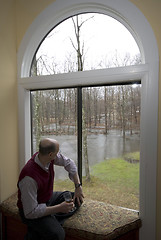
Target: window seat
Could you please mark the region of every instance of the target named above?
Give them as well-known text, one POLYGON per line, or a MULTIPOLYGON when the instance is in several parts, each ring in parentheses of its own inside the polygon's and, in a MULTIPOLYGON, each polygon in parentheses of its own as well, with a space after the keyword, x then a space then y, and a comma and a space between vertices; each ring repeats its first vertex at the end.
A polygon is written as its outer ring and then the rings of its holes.
MULTIPOLYGON (((141 221, 138 216, 137 212, 127 209, 107 204, 102 202, 94 201, 89 199, 85 199, 84 202, 78 211, 72 216, 66 220, 63 226, 65 230, 66 234, 66 240, 111 240, 115 239, 122 240, 139 240, 139 229, 141 226, 141 221)), ((27 227, 21 222, 16 204, 17 202, 17 193, 16 193, 10 197, 6 200, 0 204, 0 211, 2 214, 2 230, 3 240, 23 240, 27 230, 27 227)))

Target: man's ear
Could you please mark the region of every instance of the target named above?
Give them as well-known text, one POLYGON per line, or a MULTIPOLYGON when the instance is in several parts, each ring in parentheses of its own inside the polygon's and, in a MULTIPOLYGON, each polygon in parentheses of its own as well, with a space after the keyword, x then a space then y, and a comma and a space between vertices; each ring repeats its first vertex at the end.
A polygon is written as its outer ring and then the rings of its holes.
POLYGON ((50 152, 49 155, 50 158, 52 156, 52 152, 50 152))

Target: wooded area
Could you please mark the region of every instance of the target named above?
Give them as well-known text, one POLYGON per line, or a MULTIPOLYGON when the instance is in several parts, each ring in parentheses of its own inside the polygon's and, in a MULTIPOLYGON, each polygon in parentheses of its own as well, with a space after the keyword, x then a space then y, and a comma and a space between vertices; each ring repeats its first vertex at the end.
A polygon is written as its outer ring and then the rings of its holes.
MULTIPOLYGON (((130 131, 131 135, 134 132, 139 131, 140 121, 140 104, 141 84, 136 84, 134 85, 108 86, 94 87, 89 87, 83 88, 83 113, 82 122, 84 118, 84 126, 87 130, 88 134, 93 133, 98 134, 107 134, 111 130, 117 129, 122 131, 123 137, 125 137, 126 131, 130 131)), ((77 89, 73 88, 68 89, 42 90, 32 92, 32 100, 33 108, 32 106, 33 126, 33 132, 37 139, 39 139, 40 135, 59 135, 64 134, 68 135, 73 134, 77 134, 77 89)))

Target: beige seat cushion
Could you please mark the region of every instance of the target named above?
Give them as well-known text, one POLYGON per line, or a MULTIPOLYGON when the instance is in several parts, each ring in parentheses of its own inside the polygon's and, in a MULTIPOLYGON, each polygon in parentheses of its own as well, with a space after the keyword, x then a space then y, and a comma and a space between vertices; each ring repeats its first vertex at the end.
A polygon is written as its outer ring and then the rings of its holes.
POLYGON ((137 228, 141 227, 141 220, 140 220, 137 212, 128 209, 122 208, 105 203, 86 199, 83 204, 77 212, 64 223, 64 227, 70 235, 71 237, 76 236, 82 238, 100 240, 110 240, 115 238, 126 233, 131 230, 137 229, 137 228))
MULTIPOLYGON (((141 220, 140 220, 137 212, 115 206, 106 203, 95 201, 89 199, 85 199, 83 204, 75 214, 66 220, 63 227, 68 235, 72 237, 76 236, 80 238, 100 240, 110 240, 128 232, 128 231, 136 229, 141 226, 141 220)), ((6 215, 11 216, 19 221, 20 219, 17 206, 17 193, 16 193, 0 204, 0 210, 6 215)))

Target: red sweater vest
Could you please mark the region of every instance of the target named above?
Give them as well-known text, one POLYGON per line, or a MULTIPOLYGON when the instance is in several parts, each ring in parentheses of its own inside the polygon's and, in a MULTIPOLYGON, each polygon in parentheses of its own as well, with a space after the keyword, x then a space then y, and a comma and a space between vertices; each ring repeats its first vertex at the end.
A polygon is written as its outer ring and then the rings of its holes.
MULTIPOLYGON (((26 164, 22 170, 19 177, 18 183, 26 176, 28 176, 34 179, 37 183, 38 188, 37 193, 37 198, 38 204, 42 203, 46 203, 51 198, 53 191, 54 175, 53 162, 52 160, 49 167, 49 171, 47 172, 44 170, 34 161, 35 157, 38 153, 35 153, 32 157, 26 164)), ((17 204, 18 208, 22 208, 21 195, 21 193, 19 187, 18 188, 18 200, 17 204)))

